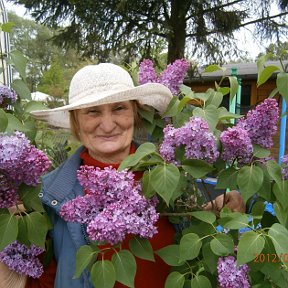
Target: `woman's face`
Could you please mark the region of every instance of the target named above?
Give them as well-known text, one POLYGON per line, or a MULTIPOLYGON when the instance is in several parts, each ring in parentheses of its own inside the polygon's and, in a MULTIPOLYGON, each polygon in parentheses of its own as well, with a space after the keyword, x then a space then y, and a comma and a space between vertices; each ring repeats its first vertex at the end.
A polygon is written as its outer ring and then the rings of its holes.
POLYGON ((82 144, 88 149, 90 156, 99 161, 110 164, 119 163, 129 154, 131 144, 134 130, 134 114, 135 114, 133 102, 129 101, 119 102, 111 104, 107 104, 76 110, 76 120, 78 127, 78 131, 82 144))

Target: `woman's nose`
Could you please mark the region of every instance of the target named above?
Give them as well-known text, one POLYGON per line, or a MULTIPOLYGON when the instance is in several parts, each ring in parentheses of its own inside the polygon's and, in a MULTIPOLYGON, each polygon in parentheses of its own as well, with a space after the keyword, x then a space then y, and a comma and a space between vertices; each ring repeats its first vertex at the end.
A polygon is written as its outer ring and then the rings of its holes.
POLYGON ((116 127, 116 123, 113 118, 111 114, 106 114, 108 115, 102 115, 101 120, 100 126, 103 131, 103 132, 108 133, 112 131, 116 127))

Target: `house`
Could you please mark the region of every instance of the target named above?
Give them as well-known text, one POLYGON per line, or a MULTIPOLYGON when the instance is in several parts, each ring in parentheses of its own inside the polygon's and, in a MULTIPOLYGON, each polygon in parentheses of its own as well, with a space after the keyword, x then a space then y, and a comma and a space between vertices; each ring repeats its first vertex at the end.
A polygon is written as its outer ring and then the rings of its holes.
MULTIPOLYGON (((276 86, 276 74, 274 74, 263 84, 257 87, 258 70, 257 63, 236 63, 234 64, 228 64, 221 66, 225 71, 219 70, 210 73, 201 73, 201 69, 197 72, 200 76, 196 77, 191 77, 185 80, 184 84, 191 87, 194 92, 204 92, 209 88, 215 88, 215 82, 219 83, 222 78, 223 78, 222 86, 229 86, 229 80, 226 76, 236 76, 241 87, 238 91, 241 96, 237 95, 238 99, 238 104, 236 104, 236 113, 241 114, 245 114, 249 110, 254 108, 259 103, 269 96, 276 86)), ((280 126, 279 124, 277 136, 275 134, 274 141, 275 145, 272 149, 273 156, 277 159, 280 146, 280 126)), ((267 65, 275 65, 280 67, 280 61, 269 61, 264 64, 267 65)), ((224 97, 223 106, 229 107, 229 97, 224 97)), ((284 154, 288 154, 287 139, 284 145, 284 154)), ((281 110, 282 104, 281 97, 276 95, 281 110)), ((286 124, 286 136, 287 134, 288 127, 286 124)), ((287 61, 283 64, 287 65, 287 61)))

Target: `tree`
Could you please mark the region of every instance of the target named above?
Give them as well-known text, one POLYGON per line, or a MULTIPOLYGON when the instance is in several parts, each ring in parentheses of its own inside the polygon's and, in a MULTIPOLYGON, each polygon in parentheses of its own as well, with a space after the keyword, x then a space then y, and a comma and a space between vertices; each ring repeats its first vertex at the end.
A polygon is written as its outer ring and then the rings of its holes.
POLYGON ((119 53, 124 53, 130 57, 138 55, 144 48, 146 56, 156 40, 161 38, 166 40, 168 51, 168 62, 183 57, 187 46, 193 47, 194 56, 204 55, 210 60, 219 61, 228 55, 237 55, 237 46, 233 37, 233 32, 250 24, 256 24, 257 31, 262 35, 267 36, 266 32, 271 30, 275 33, 281 33, 283 29, 287 28, 283 18, 288 12, 286 11, 288 5, 286 0, 277 0, 279 7, 283 12, 271 17, 271 0, 184 0, 157 0, 153 1, 147 0, 138 1, 134 0, 105 0, 101 1, 89 0, 60 0, 56 1, 46 0, 10 0, 10 2, 24 5, 36 20, 51 26, 66 25, 58 36, 54 38, 59 43, 75 47, 85 55, 94 56, 101 60, 106 60, 111 56, 110 52, 119 53))
POLYGON ((276 44, 274 43, 270 43, 266 49, 265 53, 258 53, 260 54, 256 57, 259 59, 262 56, 266 54, 271 53, 271 55, 269 59, 272 60, 276 61, 280 59, 283 60, 288 60, 288 42, 286 41, 284 42, 280 42, 276 44))
POLYGON ((51 39, 56 35, 57 31, 40 24, 37 24, 34 20, 26 19, 18 16, 14 13, 9 12, 8 17, 9 21, 14 23, 13 31, 10 35, 10 40, 12 48, 18 50, 29 60, 26 71, 27 75, 27 82, 30 89, 32 91, 40 90, 56 98, 66 99, 69 83, 73 75, 78 69, 91 61, 83 59, 74 49, 62 49, 55 45, 51 39))

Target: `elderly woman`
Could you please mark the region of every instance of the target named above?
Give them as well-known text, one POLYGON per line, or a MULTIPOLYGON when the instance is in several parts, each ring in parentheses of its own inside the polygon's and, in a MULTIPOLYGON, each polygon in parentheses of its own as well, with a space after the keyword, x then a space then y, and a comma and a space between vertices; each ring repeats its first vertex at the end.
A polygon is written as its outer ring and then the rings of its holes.
MULTIPOLYGON (((81 225, 77 223, 66 222, 59 215, 60 207, 66 202, 84 193, 76 177, 76 173, 81 165, 91 165, 102 168, 109 166, 118 168, 120 162, 130 154, 135 152, 136 146, 133 140, 134 128, 140 121, 138 111, 139 104, 152 106, 161 113, 165 110, 172 96, 168 88, 158 83, 148 83, 134 88, 133 82, 128 72, 114 64, 102 63, 103 64, 86 66, 76 73, 71 82, 69 93, 69 105, 50 110, 36 111, 32 112, 33 117, 47 122, 55 126, 69 128, 77 139, 83 144, 78 150, 59 167, 44 177, 40 196, 54 227, 49 235, 53 240, 56 265, 50 264, 49 275, 55 274, 55 288, 73 288, 92 287, 88 272, 84 271, 79 278, 74 279, 76 253, 80 246, 87 244, 87 236, 81 225)), ((148 287, 160 288, 164 286, 165 280, 169 273, 169 266, 156 256, 155 262, 145 261, 137 258, 137 269, 135 281, 135 288, 148 287)), ((158 233, 150 240, 152 247, 156 250, 173 243, 174 231, 173 227, 166 218, 161 218, 157 223, 158 233)), ((239 193, 233 191, 227 194, 226 203, 231 209, 242 211, 244 207, 239 193)), ((25 287, 45 287, 45 274, 42 280, 28 280, 25 287), (37 286, 32 282, 39 281, 37 286)), ((220 195, 215 201, 221 204, 223 200, 220 195)), ((126 287, 118 282, 114 287, 126 287)), ((128 248, 128 244, 124 241, 123 246, 128 248)))

